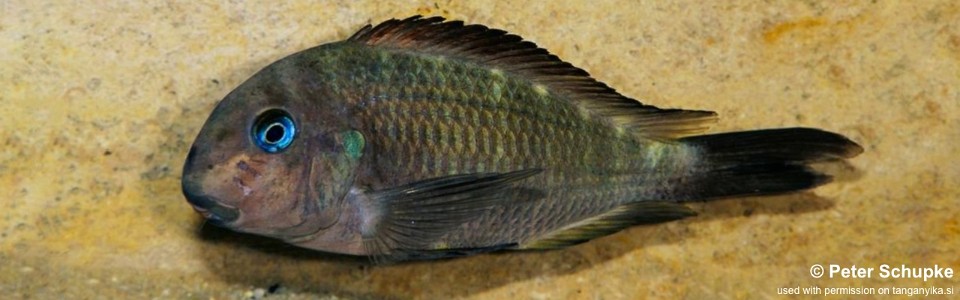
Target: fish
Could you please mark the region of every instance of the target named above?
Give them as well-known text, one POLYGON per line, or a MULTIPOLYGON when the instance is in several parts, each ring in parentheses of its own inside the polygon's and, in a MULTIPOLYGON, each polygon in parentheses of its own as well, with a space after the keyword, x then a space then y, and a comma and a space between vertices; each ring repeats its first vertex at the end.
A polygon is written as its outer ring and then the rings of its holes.
POLYGON ((213 109, 191 147, 183 165, 182 191, 189 204, 210 224, 240 232, 264 236, 322 252, 369 257, 378 263, 453 258, 495 251, 561 249, 639 225, 666 223, 697 215, 686 203, 736 197, 783 194, 811 189, 831 181, 831 176, 811 168, 812 163, 844 161, 863 152, 862 146, 839 134, 813 128, 794 127, 705 134, 718 117, 714 111, 658 108, 626 96, 533 43, 503 30, 436 17, 413 16, 365 26, 347 39, 303 50, 269 64, 227 94, 213 109))

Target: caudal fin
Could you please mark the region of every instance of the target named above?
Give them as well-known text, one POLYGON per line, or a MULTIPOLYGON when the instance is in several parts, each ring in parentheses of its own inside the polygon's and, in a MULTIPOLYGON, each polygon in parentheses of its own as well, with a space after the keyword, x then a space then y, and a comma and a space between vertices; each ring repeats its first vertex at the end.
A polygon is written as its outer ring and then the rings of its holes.
POLYGON ((703 200, 737 196, 779 194, 812 188, 830 181, 830 177, 810 168, 809 164, 822 161, 839 160, 856 156, 863 151, 861 147, 845 137, 838 134, 811 128, 783 128, 696 136, 684 138, 679 141, 698 148, 704 160, 694 174, 684 179, 683 189, 676 192, 679 201, 703 200))

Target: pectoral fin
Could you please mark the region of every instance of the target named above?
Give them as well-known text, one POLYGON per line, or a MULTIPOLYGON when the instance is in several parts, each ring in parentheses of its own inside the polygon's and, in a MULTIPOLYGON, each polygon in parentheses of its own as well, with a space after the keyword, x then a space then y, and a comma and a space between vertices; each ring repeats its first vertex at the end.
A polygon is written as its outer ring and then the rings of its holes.
POLYGON ((693 211, 685 206, 671 202, 655 201, 643 201, 623 205, 598 215, 570 224, 547 234, 542 238, 521 243, 518 249, 531 250, 557 249, 581 243, 599 237, 611 234, 633 225, 661 223, 676 220, 695 215, 693 211))
POLYGON ((425 180, 390 189, 374 192, 371 197, 383 213, 375 225, 364 233, 364 244, 368 249, 368 253, 384 256, 411 255, 411 252, 434 250, 432 246, 441 235, 479 215, 483 211, 510 200, 511 192, 517 188, 514 183, 539 173, 541 169, 532 169, 505 173, 482 173, 448 176, 425 180))

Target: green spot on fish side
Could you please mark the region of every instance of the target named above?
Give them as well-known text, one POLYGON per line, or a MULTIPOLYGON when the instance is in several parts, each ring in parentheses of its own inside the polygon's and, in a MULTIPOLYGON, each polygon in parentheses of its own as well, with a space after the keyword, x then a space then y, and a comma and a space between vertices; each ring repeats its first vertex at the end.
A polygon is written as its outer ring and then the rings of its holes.
MULTIPOLYGON (((534 92, 538 95, 536 96, 544 97, 549 95, 549 92, 545 86, 541 84, 536 84, 533 86, 534 90, 534 92)), ((540 99, 543 100, 545 99, 540 99)))
POLYGON ((357 159, 362 156, 362 154, 365 144, 365 140, 363 134, 354 130, 344 132, 343 137, 343 146, 348 156, 353 159, 357 159))

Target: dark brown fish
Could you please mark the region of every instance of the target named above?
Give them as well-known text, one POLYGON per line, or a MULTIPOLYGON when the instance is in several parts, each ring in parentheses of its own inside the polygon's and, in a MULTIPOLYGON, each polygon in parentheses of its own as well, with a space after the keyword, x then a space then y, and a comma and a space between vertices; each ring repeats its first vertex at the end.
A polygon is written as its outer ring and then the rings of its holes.
POLYGON ((264 68, 221 100, 203 127, 186 160, 182 181, 185 197, 209 222, 238 231, 273 237, 310 249, 395 260, 440 258, 506 249, 552 249, 579 243, 638 224, 666 222, 694 215, 682 202, 750 195, 786 193, 816 187, 830 179, 808 167, 809 163, 853 157, 863 149, 843 136, 817 129, 791 128, 699 135, 717 118, 714 112, 656 108, 624 96, 534 44, 500 30, 419 16, 365 27, 345 41, 326 44, 291 55, 264 68))

